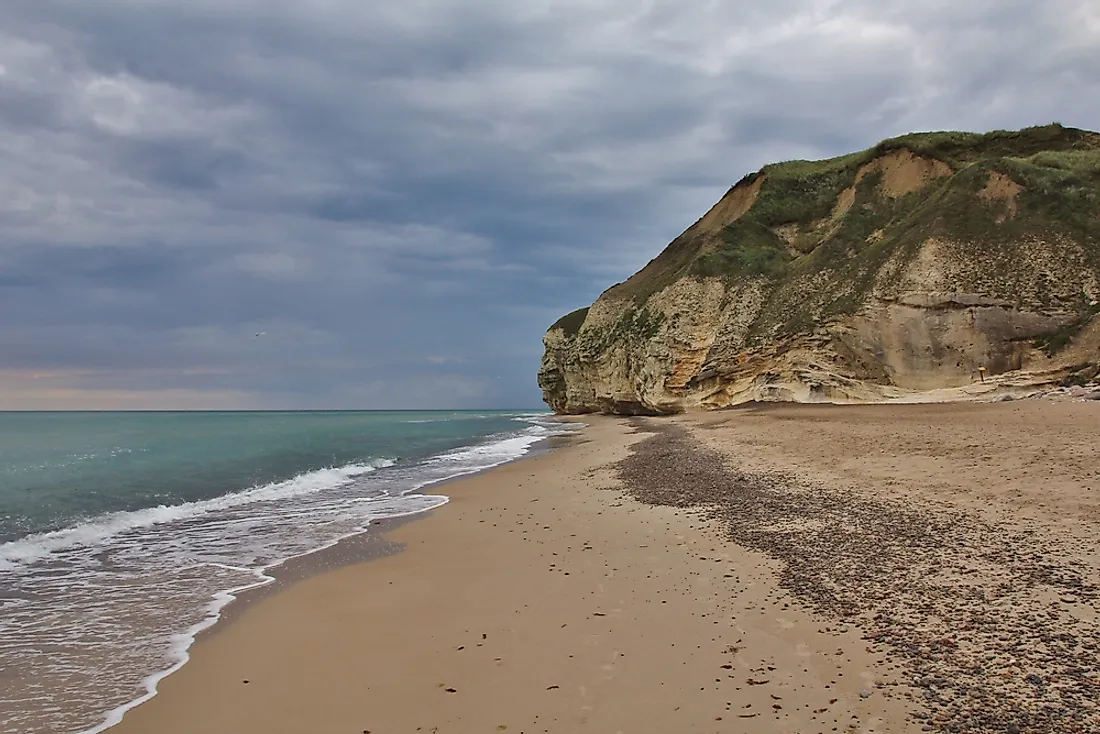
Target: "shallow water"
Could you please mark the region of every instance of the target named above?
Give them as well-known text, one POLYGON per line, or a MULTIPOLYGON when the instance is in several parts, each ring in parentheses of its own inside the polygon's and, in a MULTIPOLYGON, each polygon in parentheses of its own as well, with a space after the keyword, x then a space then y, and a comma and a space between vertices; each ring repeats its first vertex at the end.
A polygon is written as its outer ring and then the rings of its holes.
POLYGON ((540 440, 569 429, 545 415, 502 412, 299 413, 0 414, 0 590, 0 730, 7 732, 95 732, 116 721, 125 707, 150 694, 161 676, 182 664, 196 633, 214 622, 234 592, 270 581, 266 571, 284 560, 323 548, 364 529, 372 519, 418 513, 446 502, 446 497, 421 492, 433 483, 488 468, 522 456, 540 440))

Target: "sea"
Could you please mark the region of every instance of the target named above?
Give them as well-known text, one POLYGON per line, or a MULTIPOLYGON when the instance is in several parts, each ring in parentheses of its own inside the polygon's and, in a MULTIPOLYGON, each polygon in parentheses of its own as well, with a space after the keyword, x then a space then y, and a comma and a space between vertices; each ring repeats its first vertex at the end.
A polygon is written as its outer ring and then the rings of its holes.
POLYGON ((286 560, 320 550, 365 530, 372 520, 417 514, 447 503, 445 480, 481 471, 523 457, 551 437, 576 428, 543 413, 515 411, 445 412, 326 411, 322 412, 48 412, 0 413, 0 730, 6 734, 97 734, 119 721, 126 710, 155 694, 158 681, 184 664, 197 634, 217 622, 223 608, 241 591, 271 582, 271 570, 286 560))

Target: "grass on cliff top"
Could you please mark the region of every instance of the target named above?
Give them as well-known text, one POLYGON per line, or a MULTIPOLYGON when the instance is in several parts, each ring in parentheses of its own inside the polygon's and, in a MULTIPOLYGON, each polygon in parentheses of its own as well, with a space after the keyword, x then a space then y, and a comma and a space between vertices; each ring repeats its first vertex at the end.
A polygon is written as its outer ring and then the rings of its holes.
MULTIPOLYGON (((643 304, 654 294, 683 277, 766 278, 780 284, 792 278, 820 276, 834 284, 826 303, 794 300, 786 305, 791 312, 787 326, 801 329, 821 315, 841 313, 860 302, 887 257, 899 248, 915 251, 924 237, 937 235, 990 241, 977 248, 995 250, 998 244, 1025 235, 1068 234, 1086 243, 1092 265, 1100 271, 1100 134, 1054 124, 1015 131, 916 133, 886 140, 867 150, 822 161, 801 160, 772 164, 742 179, 734 189, 766 176, 751 210, 720 232, 702 232, 690 227, 635 276, 609 289, 607 296, 643 304), (826 241, 795 242, 795 251, 775 233, 775 227, 793 223, 803 227, 831 216, 841 191, 853 185, 859 168, 879 156, 901 149, 946 162, 957 174, 919 192, 892 201, 873 192, 881 176, 866 176, 857 188, 857 201, 826 241), (1018 197, 1019 215, 1005 222, 998 222, 996 205, 981 201, 977 195, 993 170, 1007 174, 1025 189, 1018 197)), ((557 322, 574 335, 584 321, 578 310, 557 322)), ((999 267, 1004 258, 988 259, 989 265, 999 267)))
POLYGON ((1044 152, 1059 152, 1077 150, 1095 150, 1100 148, 1100 135, 1089 131, 1065 127, 1057 123, 1014 131, 998 130, 983 134, 962 132, 945 132, 915 133, 885 140, 872 149, 875 155, 906 148, 916 154, 936 158, 947 163, 956 169, 982 159, 1011 157, 1027 157, 1044 152))
POLYGON ((870 150, 837 158, 816 162, 794 161, 766 166, 759 172, 746 178, 743 183, 751 183, 761 176, 766 176, 758 197, 748 215, 769 228, 790 223, 806 224, 830 216, 840 192, 853 185, 858 169, 872 158, 870 150))
POLYGON ((703 246, 703 239, 690 229, 678 237, 641 270, 626 281, 613 286, 605 292, 606 296, 622 300, 632 300, 639 305, 646 303, 650 297, 682 277, 690 275, 692 265, 696 260, 703 246))
POLYGON ((1044 151, 1025 158, 1009 157, 1000 162, 1003 171, 1025 188, 1018 198, 1024 211, 1032 217, 1038 217, 1091 240, 1094 248, 1100 247, 1100 150, 1082 151, 1075 150, 1058 152, 1044 151))
MULTIPOLYGON (((1100 135, 1053 124, 1016 131, 996 131, 984 134, 956 132, 918 133, 885 140, 871 149, 822 161, 792 161, 770 165, 742 180, 738 185, 750 185, 762 176, 766 176, 752 210, 722 231, 718 245, 700 249, 689 266, 680 265, 678 272, 665 271, 656 278, 637 284, 635 299, 647 297, 681 275, 780 278, 786 274, 793 259, 786 242, 775 235, 774 228, 793 223, 804 229, 831 216, 841 192, 853 185, 860 168, 881 155, 903 150, 944 161, 956 172, 978 162, 1008 158, 1015 163, 1006 172, 1030 192, 1024 196, 1032 211, 1045 210, 1045 219, 1066 223, 1078 232, 1090 232, 1097 222, 1095 203, 1089 197, 1097 191, 1097 168, 1100 163, 1100 135)), ((884 206, 881 201, 874 205, 877 215, 860 206, 851 208, 836 235, 842 238, 840 246, 824 249, 810 264, 816 267, 828 266, 827 257, 839 266, 861 246, 854 238, 856 231, 864 238, 877 228, 886 227, 904 208, 884 206)), ((988 230, 994 221, 976 206, 974 216, 960 220, 951 228, 975 237, 988 230)), ((882 178, 868 175, 861 181, 859 198, 866 206, 872 189, 882 178)), ((866 289, 857 286, 848 296, 837 300, 837 307, 853 302, 866 289)), ((862 272, 856 281, 869 283, 870 271, 862 272)), ((935 211, 925 210, 925 219, 935 217, 935 211)), ((983 186, 988 174, 981 176, 983 186)))
POLYGON ((925 198, 920 207, 923 221, 935 220, 938 227, 928 233, 976 243, 1009 241, 1029 237, 1067 236, 1081 243, 1085 252, 1094 258, 1094 264, 1100 266, 1100 148, 1090 150, 1045 151, 1024 157, 1007 157, 982 160, 959 172, 937 196, 925 198), (981 200, 977 195, 994 172, 1009 177, 1022 188, 1016 199, 1016 214, 1011 216, 1005 204, 981 200))
POLYGON ((1086 156, 1100 150, 1100 134, 1054 124, 1015 131, 995 131, 983 134, 960 132, 915 133, 885 140, 870 149, 835 158, 818 161, 797 160, 767 165, 760 171, 747 176, 737 185, 749 185, 762 175, 768 176, 750 213, 760 223, 770 227, 791 223, 803 225, 829 216, 841 192, 853 184, 859 168, 876 158, 894 151, 910 150, 917 155, 941 160, 957 170, 979 160, 1008 157, 1025 158, 1040 155, 1053 159, 1069 154, 1068 161, 1075 152, 1086 156))
MULTIPOLYGON (((857 312, 875 287, 891 290, 905 273, 905 266, 930 236, 960 244, 946 249, 941 256, 958 257, 956 286, 1019 304, 1023 298, 1040 307, 1085 311, 1090 300, 1083 294, 1057 293, 1053 287, 1035 289, 1030 268, 1020 268, 1021 258, 1029 257, 1029 241, 1067 238, 1079 244, 1083 260, 1046 262, 1050 284, 1079 281, 1089 272, 1100 274, 1100 150, 1045 152, 1022 158, 985 159, 923 189, 893 200, 861 185, 857 189, 856 201, 835 232, 810 253, 794 259, 749 332, 752 337, 765 341, 770 335, 802 333, 831 318, 857 312), (1007 175, 1024 187, 1017 197, 1014 217, 1004 201, 987 201, 978 196, 994 172, 1007 175)), ((1053 352, 1064 347, 1073 334, 1069 332, 1042 345, 1053 352)))
POLYGON ((552 324, 549 330, 561 328, 567 337, 571 337, 577 334, 582 326, 587 317, 589 311, 589 307, 583 307, 572 312, 562 317, 552 324))

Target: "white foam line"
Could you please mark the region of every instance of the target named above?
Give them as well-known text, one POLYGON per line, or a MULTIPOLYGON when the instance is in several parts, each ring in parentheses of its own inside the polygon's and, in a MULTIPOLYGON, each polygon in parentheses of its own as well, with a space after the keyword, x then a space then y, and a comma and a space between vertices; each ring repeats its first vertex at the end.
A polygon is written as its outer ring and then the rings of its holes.
POLYGON ((533 436, 531 442, 522 447, 522 452, 517 455, 505 458, 495 463, 480 466, 458 471, 444 477, 435 478, 414 486, 402 492, 399 496, 403 497, 422 488, 435 483, 444 482, 489 470, 524 458, 534 445, 550 437, 548 436, 533 436))
POLYGON ((210 566, 227 570, 238 571, 250 573, 254 573, 255 569, 216 562, 208 562, 210 563, 196 564, 187 568, 195 568, 205 566, 210 566))
POLYGON ((281 500, 333 489, 350 483, 360 476, 395 465, 391 459, 379 459, 370 464, 352 464, 309 471, 289 479, 257 486, 208 499, 111 513, 84 522, 72 527, 32 535, 0 545, 0 571, 47 558, 54 553, 76 547, 94 547, 109 541, 126 532, 181 521, 240 506, 281 500))
POLYGON ((509 458, 493 464, 458 471, 449 475, 428 480, 402 491, 397 497, 405 497, 410 494, 433 484, 450 481, 462 477, 480 473, 523 458, 527 452, 519 456, 509 458))
POLYGON ((208 605, 209 612, 205 619, 172 638, 175 645, 169 656, 177 659, 170 667, 147 676, 142 683, 146 693, 108 712, 103 722, 91 728, 82 730, 74 734, 99 734, 120 723, 128 711, 154 698, 157 694, 160 681, 181 669, 190 659, 190 649, 200 633, 216 624, 221 618, 224 607, 237 598, 240 593, 272 583, 277 579, 268 573, 291 560, 323 551, 336 545, 346 539, 367 532, 370 523, 377 519, 385 519, 411 516, 435 509, 449 502, 449 497, 441 495, 423 495, 426 499, 437 500, 436 504, 420 509, 379 517, 368 517, 364 525, 325 544, 302 553, 289 556, 267 565, 260 570, 237 567, 219 563, 199 564, 249 572, 257 576, 257 582, 215 593, 212 600, 208 605))
POLYGON ((126 712, 157 696, 159 682, 183 667, 190 659, 189 650, 200 633, 216 624, 221 618, 222 609, 237 597, 239 593, 271 583, 276 578, 260 571, 251 570, 258 578, 257 582, 216 593, 208 605, 209 613, 205 619, 189 628, 183 633, 173 636, 172 640, 175 646, 169 657, 176 657, 176 662, 168 668, 146 677, 143 681, 145 694, 110 711, 102 723, 90 729, 83 730, 78 734, 99 734, 121 722, 126 712))
POLYGON ((381 516, 368 517, 367 522, 352 531, 338 537, 334 540, 305 552, 287 557, 271 563, 263 567, 263 571, 271 571, 294 559, 320 552, 332 547, 347 539, 364 533, 368 531, 371 523, 376 520, 406 517, 430 511, 446 504, 450 501, 449 497, 442 495, 420 495, 426 499, 437 500, 437 502, 431 506, 409 511, 381 516))
MULTIPOLYGON (((190 649, 201 632, 211 627, 221 619, 222 610, 242 592, 269 584, 275 580, 268 572, 294 559, 320 552, 336 545, 346 539, 366 532, 373 520, 405 517, 423 513, 438 508, 449 502, 450 498, 444 495, 423 495, 425 499, 438 500, 432 506, 406 512, 368 518, 364 524, 330 542, 302 553, 289 556, 267 565, 260 570, 239 568, 222 564, 207 564, 229 569, 247 571, 257 575, 257 582, 216 593, 208 606, 210 610, 208 617, 182 633, 173 637, 176 647, 169 655, 177 659, 169 668, 146 677, 143 682, 146 693, 138 698, 112 709, 100 725, 73 734, 100 734, 121 722, 126 713, 157 695, 159 682, 182 668, 190 659, 190 649)), ((494 463, 462 470, 444 477, 433 478, 403 492, 398 497, 403 498, 416 491, 430 485, 481 472, 521 459, 529 453, 532 446, 547 437, 538 436, 524 446, 519 454, 505 458, 494 463)))

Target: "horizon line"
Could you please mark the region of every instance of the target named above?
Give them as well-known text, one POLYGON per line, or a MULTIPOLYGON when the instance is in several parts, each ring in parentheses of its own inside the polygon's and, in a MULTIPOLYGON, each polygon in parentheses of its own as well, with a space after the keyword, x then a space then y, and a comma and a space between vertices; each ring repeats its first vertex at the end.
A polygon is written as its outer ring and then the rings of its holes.
POLYGON ((27 413, 254 413, 295 412, 487 412, 501 412, 522 411, 545 412, 551 410, 546 405, 540 408, 527 407, 493 408, 321 408, 294 408, 282 409, 278 408, 256 409, 189 409, 183 408, 147 409, 0 409, 0 414, 27 413))

